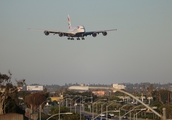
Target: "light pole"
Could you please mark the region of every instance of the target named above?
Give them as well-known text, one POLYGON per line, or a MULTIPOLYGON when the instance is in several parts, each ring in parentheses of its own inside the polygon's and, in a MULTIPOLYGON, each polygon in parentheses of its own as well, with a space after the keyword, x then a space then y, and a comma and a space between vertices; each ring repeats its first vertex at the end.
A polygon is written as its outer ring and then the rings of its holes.
POLYGON ((58 113, 53 115, 46 119, 47 120, 48 120, 53 117, 59 115, 60 116, 62 114, 67 114, 65 115, 69 114, 67 115, 72 114, 71 112, 67 112, 65 113, 58 113))
POLYGON ((69 98, 70 99, 70 113, 71 111, 71 106, 72 102, 71 101, 72 101, 77 97, 79 96, 74 96, 76 97, 71 98, 73 99, 69 98))
POLYGON ((120 115, 121 109, 125 106, 129 104, 127 104, 123 105, 120 109, 119 107, 119 120, 121 120, 121 116, 120 115))
POLYGON ((106 99, 100 99, 95 102, 93 103, 92 101, 92 116, 94 119, 94 104, 95 104, 100 101, 103 100, 108 100, 106 99))
POLYGON ((106 119, 108 116, 108 107, 114 103, 112 101, 110 104, 106 106, 106 119))
MULTIPOLYGON (((59 114, 58 112, 59 116, 59 120, 60 120, 60 109, 61 105, 60 107, 61 101, 60 99, 59 102, 59 114)), ((63 100, 62 99, 62 101, 63 101, 63 100)))
POLYGON ((58 112, 59 116, 59 120, 60 120, 60 99, 59 102, 59 114, 58 112))
POLYGON ((65 99, 66 97, 66 107, 68 107, 68 100, 70 100, 70 104, 71 104, 71 100, 72 100, 76 97, 78 96, 76 94, 75 96, 73 95, 66 94, 65 99))
MULTIPOLYGON (((141 105, 137 106, 133 107, 133 108, 123 115, 124 116, 128 114, 129 112, 130 114, 130 120, 131 118, 131 112, 135 110, 142 110, 140 109, 136 109, 137 107, 141 107, 143 105, 141 105)), ((144 110, 146 108, 141 109, 144 110)), ((122 105, 121 109, 123 107, 122 105)), ((135 114, 134 117, 135 119, 135 114)), ((125 105, 124 104, 124 106, 125 106, 125 105)))
POLYGON ((92 104, 92 118, 94 118, 94 104, 97 102, 93 103, 92 104))
MULTIPOLYGON (((122 110, 123 107, 127 106, 127 105, 132 105, 133 106, 133 104, 126 104, 122 106, 121 108, 119 108, 119 113, 120 113, 120 110, 122 110)), ((132 110, 130 110, 129 112, 125 113, 125 115, 132 111, 136 108, 143 105, 136 106, 134 108, 132 108, 132 110)), ((121 120, 120 116, 121 117, 120 114, 119 114, 119 119, 121 120)), ((131 116, 130 116, 130 119, 131 119, 131 116)), ((130 115, 131 115, 131 114, 130 115)))
POLYGON ((83 103, 85 99, 90 98, 92 97, 82 96, 82 111, 84 111, 84 104, 83 103))
POLYGON ((81 120, 81 99, 82 97, 80 95, 80 120, 81 120))
POLYGON ((43 101, 39 106, 39 120, 41 120, 41 114, 42 104, 45 102, 47 102, 47 100, 43 101))
MULTIPOLYGON (((103 112, 103 105, 106 104, 106 103, 102 104, 101 105, 101 115, 103 112)), ((102 120, 102 114, 101 116, 101 120, 102 120)))
MULTIPOLYGON (((79 96, 80 97, 76 99, 75 102, 75 114, 76 112, 76 106, 77 106, 76 102, 79 98, 80 100, 80 120, 81 120, 81 98, 83 97, 79 96)), ((70 112, 71 110, 71 104, 70 106, 70 112)), ((78 96, 75 96, 72 100, 76 97, 78 96)))
POLYGON ((81 98, 79 98, 75 100, 75 114, 76 112, 76 105, 77 107, 76 102, 77 100, 81 98))
POLYGON ((142 109, 138 112, 136 114, 136 120, 137 120, 137 114, 138 114, 143 111, 147 109, 145 108, 142 109))
POLYGON ((74 99, 68 98, 66 99, 69 100, 70 100, 70 112, 71 112, 71 106, 72 102, 71 101, 74 99))

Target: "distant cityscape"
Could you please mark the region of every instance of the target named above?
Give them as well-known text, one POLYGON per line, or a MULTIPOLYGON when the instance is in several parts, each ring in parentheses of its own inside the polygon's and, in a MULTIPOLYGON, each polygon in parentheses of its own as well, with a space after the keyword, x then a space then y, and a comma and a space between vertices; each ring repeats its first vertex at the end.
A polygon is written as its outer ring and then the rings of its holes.
MULTIPOLYGON (((148 87, 151 85, 153 85, 153 89, 156 90, 165 89, 163 90, 168 90, 172 91, 172 83, 165 84, 155 83, 134 83, 136 84, 128 83, 119 83, 119 85, 123 85, 125 86, 125 90, 129 92, 141 92, 145 91, 146 92, 148 87)), ((43 87, 47 89, 50 93, 50 91, 54 91, 58 90, 63 87, 63 88, 67 88, 71 86, 79 86, 82 84, 74 83, 75 84, 69 83, 70 84, 65 83, 67 84, 61 86, 59 85, 54 84, 50 85, 43 85, 43 87)), ((104 86, 108 87, 113 85, 112 84, 108 85, 104 84, 90 84, 88 85, 84 85, 87 86, 104 86)), ((34 85, 40 85, 38 84, 31 84, 34 85)))
POLYGON ((102 116, 104 119, 109 118, 113 118, 111 120, 131 118, 135 118, 136 113, 134 111, 132 116, 126 115, 125 111, 129 111, 134 110, 137 106, 140 114, 141 111, 140 118, 151 118, 155 119, 163 117, 163 120, 166 120, 166 117, 171 118, 172 106, 171 108, 172 98, 172 83, 165 84, 153 83, 138 83, 134 84, 130 83, 121 83, 119 84, 115 83, 107 85, 105 84, 79 84, 77 83, 73 84, 71 83, 60 86, 55 84, 49 85, 32 84, 28 85, 25 79, 19 80, 15 80, 17 83, 17 87, 11 83, 11 75, 9 70, 9 76, 5 74, 0 74, 1 86, 0 86, 1 108, 1 114, 0 119, 5 119, 11 116, 11 110, 10 104, 14 107, 12 110, 13 113, 12 116, 16 118, 20 117, 23 120, 23 115, 29 119, 33 118, 33 120, 41 119, 42 113, 44 118, 48 119, 59 114, 60 116, 60 110, 66 109, 65 112, 61 112, 64 114, 70 114, 77 113, 73 119, 91 120, 97 117, 95 115, 99 116, 97 120, 102 120, 102 116), (15 113, 15 109, 16 111, 17 109, 20 114, 15 113), (108 113, 108 108, 112 111, 108 113), (7 100, 5 96, 9 96, 7 100), (154 114, 158 115, 155 118, 154 114), (12 102, 16 100, 16 103, 12 102), (97 107, 94 105, 97 104, 97 107), (16 104, 15 108, 14 104, 16 104))

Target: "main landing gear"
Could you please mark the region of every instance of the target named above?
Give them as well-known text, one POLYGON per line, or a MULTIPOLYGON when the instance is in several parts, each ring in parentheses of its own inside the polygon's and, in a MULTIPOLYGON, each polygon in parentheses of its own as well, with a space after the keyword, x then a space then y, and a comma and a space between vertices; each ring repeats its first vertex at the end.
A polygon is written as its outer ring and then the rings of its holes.
MULTIPOLYGON (((74 40, 74 38, 73 37, 69 38, 71 37, 66 38, 69 40, 74 40)), ((80 39, 85 40, 85 38, 83 37, 80 39)), ((80 40, 79 36, 77 39, 78 40, 80 40)))
POLYGON ((68 37, 68 40, 74 40, 74 38, 72 37, 70 37, 72 38, 68 37))

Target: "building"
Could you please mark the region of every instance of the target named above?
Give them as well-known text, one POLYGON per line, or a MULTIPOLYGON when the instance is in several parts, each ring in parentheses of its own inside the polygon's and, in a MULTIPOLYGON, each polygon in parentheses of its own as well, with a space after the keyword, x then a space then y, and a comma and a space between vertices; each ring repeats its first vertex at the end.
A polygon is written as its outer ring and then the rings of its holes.
POLYGON ((124 85, 114 84, 112 85, 114 86, 86 86, 82 85, 78 86, 71 86, 68 88, 69 90, 82 91, 95 90, 110 90, 111 89, 112 90, 113 88, 113 92, 117 92, 115 91, 118 90, 125 89, 125 86, 124 85))
POLYGON ((104 96, 105 95, 105 91, 99 90, 97 91, 92 91, 93 94, 97 96, 104 96))
POLYGON ((36 92, 40 91, 38 92, 43 91, 43 86, 41 85, 29 85, 31 86, 27 86, 26 90, 27 88, 27 91, 36 92))

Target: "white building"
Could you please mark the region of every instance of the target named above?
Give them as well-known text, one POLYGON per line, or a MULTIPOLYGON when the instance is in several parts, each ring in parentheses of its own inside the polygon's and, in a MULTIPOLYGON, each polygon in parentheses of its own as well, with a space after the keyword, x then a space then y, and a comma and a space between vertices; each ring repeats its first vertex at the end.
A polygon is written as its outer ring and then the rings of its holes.
POLYGON ((43 86, 41 85, 30 85, 32 86, 27 86, 27 91, 43 91, 43 86))
POLYGON ((125 89, 125 86, 123 85, 115 84, 114 83, 112 87, 108 87, 94 86, 83 86, 85 85, 77 86, 71 86, 67 89, 72 90, 76 90, 83 91, 94 90, 97 89, 95 90, 99 89, 104 90, 108 90, 114 88, 113 92, 116 92, 116 90, 123 89, 125 89))

